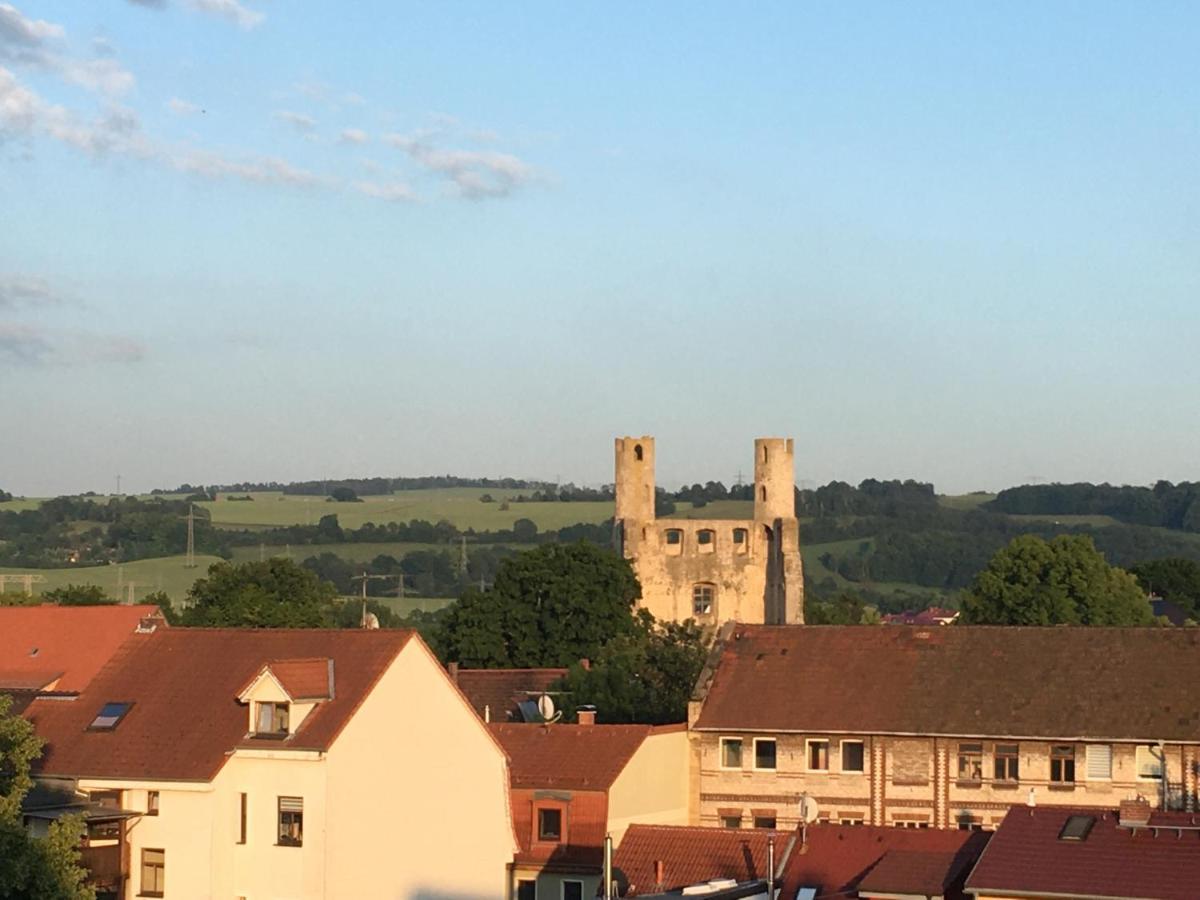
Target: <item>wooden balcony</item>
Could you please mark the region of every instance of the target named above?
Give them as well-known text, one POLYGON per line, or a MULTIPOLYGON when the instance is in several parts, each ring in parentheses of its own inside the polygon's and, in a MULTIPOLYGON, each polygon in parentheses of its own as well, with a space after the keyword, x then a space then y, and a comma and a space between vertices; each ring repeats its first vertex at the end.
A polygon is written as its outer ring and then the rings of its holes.
POLYGON ((128 873, 123 844, 119 843, 105 846, 85 846, 80 849, 82 865, 90 872, 88 883, 94 886, 120 886, 128 873))

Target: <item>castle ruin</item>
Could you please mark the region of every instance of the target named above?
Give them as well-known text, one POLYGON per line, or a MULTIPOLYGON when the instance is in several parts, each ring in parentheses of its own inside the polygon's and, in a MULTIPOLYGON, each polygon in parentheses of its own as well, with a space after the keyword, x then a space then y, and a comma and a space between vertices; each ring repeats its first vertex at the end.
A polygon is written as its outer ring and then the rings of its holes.
POLYGON ((799 624, 803 622, 803 572, 794 497, 794 456, 792 439, 756 438, 754 454, 754 511, 752 520, 655 518, 655 450, 652 436, 616 438, 615 445, 615 538, 619 552, 630 561, 643 589, 640 604, 659 619, 681 621, 690 618, 711 625, 732 621, 756 624, 799 624))

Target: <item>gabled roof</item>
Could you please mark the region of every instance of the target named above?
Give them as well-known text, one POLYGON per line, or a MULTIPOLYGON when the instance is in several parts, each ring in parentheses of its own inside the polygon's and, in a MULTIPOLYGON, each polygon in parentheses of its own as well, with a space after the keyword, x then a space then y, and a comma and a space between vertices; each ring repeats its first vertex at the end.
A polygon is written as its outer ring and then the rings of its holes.
POLYGON ((1196 897, 1200 878, 1200 816, 1161 813, 1150 821, 1160 829, 1120 827, 1116 813, 1093 808, 1045 807, 1012 807, 966 882, 968 890, 1003 896, 1016 892, 1072 898, 1140 898, 1144 900, 1183 900, 1196 897), (1083 840, 1059 840, 1059 835, 1071 815, 1093 816, 1096 822, 1083 840))
POLYGON ((149 605, 60 606, 45 604, 36 606, 0 606, 0 687, 35 689, 54 687, 57 691, 77 691, 83 689, 121 645, 134 634, 143 618, 155 616, 159 627, 167 626, 157 607, 149 605))
POLYGON ((719 661, 711 681, 697 690, 705 699, 694 727, 703 730, 738 730, 1128 740, 1193 740, 1200 729, 1200 696, 1192 687, 1200 681, 1200 629, 1070 627, 744 626, 736 627, 716 653, 719 661), (986 698, 981 698, 980 685, 987 685, 986 698))
POLYGON ((647 725, 583 725, 557 723, 549 725, 493 724, 489 727, 510 758, 511 787, 605 791, 610 787, 646 738, 656 731, 656 727, 647 725))
POLYGON ((243 629, 175 628, 134 636, 75 700, 37 699, 24 712, 48 745, 37 767, 41 774, 101 778, 211 780, 235 748, 326 750, 414 632, 403 630, 243 629), (283 741, 248 737, 249 711, 238 699, 239 693, 270 659, 333 659, 336 675, 334 698, 319 702, 294 734, 283 741), (113 730, 89 732, 88 727, 106 703, 132 704, 113 730))
POLYGON ((535 700, 555 682, 566 676, 568 669, 553 668, 527 669, 476 669, 451 671, 451 677, 481 718, 487 717, 488 721, 500 723, 511 721, 522 721, 516 704, 523 700, 535 700))
POLYGON ((976 859, 988 836, 982 833, 825 824, 810 825, 802 838, 800 831, 643 825, 631 824, 614 856, 614 864, 629 881, 631 896, 670 891, 716 879, 732 879, 743 883, 767 878, 768 841, 774 836, 776 869, 782 896, 794 897, 800 888, 814 888, 817 898, 847 897, 870 884, 873 890, 882 894, 961 897, 957 889, 967 868, 976 859), (657 881, 656 866, 662 865, 662 884, 657 881), (924 894, 924 889, 932 884, 936 889, 924 894))
POLYGON ((329 699, 333 695, 334 685, 333 661, 327 657, 308 659, 273 660, 266 663, 237 695, 243 699, 250 688, 262 678, 268 676, 272 677, 293 701, 299 701, 329 699))

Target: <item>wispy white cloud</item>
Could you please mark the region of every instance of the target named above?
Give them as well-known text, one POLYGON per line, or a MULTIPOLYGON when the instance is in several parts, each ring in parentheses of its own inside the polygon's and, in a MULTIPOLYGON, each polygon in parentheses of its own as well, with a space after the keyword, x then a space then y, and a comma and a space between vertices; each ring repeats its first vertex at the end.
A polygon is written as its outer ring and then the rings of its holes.
POLYGON ((353 189, 367 196, 392 202, 417 202, 419 199, 412 189, 410 185, 401 182, 385 183, 366 181, 358 181, 353 183, 353 189))
POLYGON ((355 128, 347 128, 342 131, 339 138, 340 142, 344 143, 361 145, 369 142, 369 135, 363 130, 355 128))
POLYGON ((315 128, 317 123, 315 119, 308 115, 284 110, 273 113, 273 117, 277 120, 292 127, 299 132, 306 133, 312 132, 315 128))
POLYGON ((60 46, 67 34, 61 25, 26 17, 15 7, 7 3, 0 3, 0 61, 21 68, 30 68, 56 73, 66 81, 90 91, 113 96, 128 92, 135 83, 134 76, 109 54, 90 59, 77 58, 64 53, 60 46))
POLYGON ((200 106, 173 96, 166 104, 168 109, 176 115, 183 116, 189 116, 200 112, 200 106))
POLYGON ((438 132, 426 131, 412 135, 390 134, 383 139, 403 151, 422 168, 448 180, 460 196, 474 200, 509 196, 517 189, 535 180, 537 174, 533 168, 515 155, 501 152, 444 148, 434 145, 438 137, 438 132))
POLYGON ((139 340, 126 336, 99 333, 74 329, 59 329, 25 323, 0 322, 0 366, 13 367, 72 366, 94 364, 126 364, 139 362, 147 356, 147 346, 139 340))
POLYGON ((18 275, 0 275, 0 309, 33 308, 56 306, 64 302, 65 298, 54 290, 44 278, 18 275))
POLYGON ((194 10, 222 18, 244 29, 251 29, 262 23, 266 17, 263 13, 247 8, 236 0, 184 0, 186 6, 194 10))
POLYGON ((291 88, 291 93, 312 102, 324 105, 336 110, 349 106, 358 107, 365 105, 367 101, 360 94, 350 91, 340 91, 324 81, 311 79, 294 83, 291 88))
POLYGON ((233 158, 211 151, 190 147, 184 147, 173 150, 163 150, 159 156, 162 161, 179 171, 215 179, 235 179, 260 184, 271 184, 305 188, 321 185, 325 181, 313 173, 295 166, 284 159, 274 156, 251 156, 240 158, 233 158))

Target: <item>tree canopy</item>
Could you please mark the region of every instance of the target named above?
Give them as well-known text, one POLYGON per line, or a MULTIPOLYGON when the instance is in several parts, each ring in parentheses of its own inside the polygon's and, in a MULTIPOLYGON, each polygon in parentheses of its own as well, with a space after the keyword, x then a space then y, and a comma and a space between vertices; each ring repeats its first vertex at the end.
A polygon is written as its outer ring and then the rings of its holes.
POLYGON ((22 802, 32 785, 29 766, 41 753, 42 743, 27 720, 10 714, 11 698, 0 693, 0 898, 38 898, 42 900, 95 900, 94 891, 84 885, 86 873, 80 865, 79 843, 84 825, 80 817, 66 817, 51 824, 46 837, 36 838, 25 828, 21 812, 22 802))
POLYGON ((66 606, 110 605, 117 603, 117 600, 107 595, 101 587, 94 585, 83 585, 69 584, 65 587, 46 591, 42 594, 43 602, 66 606))
POLYGON ((179 615, 180 624, 190 626, 247 627, 319 627, 332 625, 337 592, 333 585, 323 581, 310 571, 286 559, 274 559, 236 564, 221 562, 211 565, 205 578, 198 579, 188 593, 190 603, 179 615))
POLYGON ((476 668, 565 666, 584 658, 594 658, 607 641, 634 628, 632 606, 641 591, 629 563, 607 549, 581 542, 573 544, 550 544, 501 560, 491 589, 469 588, 446 614, 436 634, 435 643, 443 658, 476 668))
POLYGON ((613 638, 602 647, 587 667, 575 662, 559 687, 565 691, 564 711, 569 715, 585 704, 595 706, 599 723, 620 723, 667 724, 687 721, 687 704, 708 652, 708 632, 690 619, 682 623, 657 621, 644 609, 638 612, 632 629, 613 638))
POLYGON ((1154 619, 1145 595, 1132 575, 1107 563, 1088 536, 1063 535, 1047 541, 1033 535, 1021 535, 994 555, 986 567, 976 577, 963 602, 963 622, 967 624, 1034 625, 1074 624, 1081 625, 1153 625, 1154 619))
POLYGON ((1181 607, 1194 616, 1200 609, 1200 564, 1188 559, 1172 557, 1147 561, 1131 567, 1130 571, 1144 588, 1181 607))

